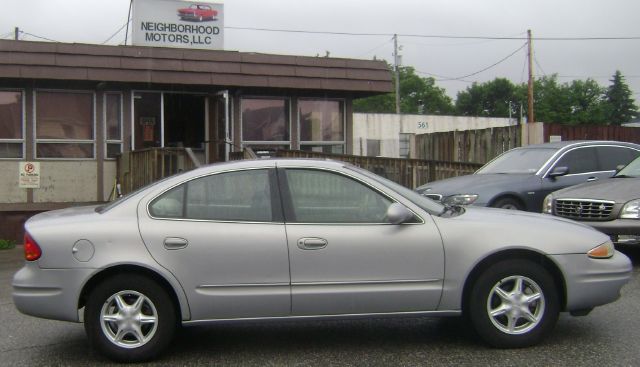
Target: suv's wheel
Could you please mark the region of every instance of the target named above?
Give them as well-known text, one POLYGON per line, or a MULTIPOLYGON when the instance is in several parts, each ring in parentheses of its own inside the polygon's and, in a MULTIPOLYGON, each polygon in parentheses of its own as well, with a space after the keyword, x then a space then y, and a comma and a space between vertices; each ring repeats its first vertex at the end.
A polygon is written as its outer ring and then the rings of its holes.
POLYGON ((85 330, 92 344, 101 352, 113 360, 124 362, 136 362, 151 359, 160 353, 170 342, 176 327, 176 318, 173 303, 163 288, 149 278, 133 274, 116 276, 108 279, 99 284, 90 294, 86 305, 85 322, 85 330))
POLYGON ((486 342, 495 347, 504 348, 513 348, 524 347, 536 344, 548 333, 553 329, 557 321, 559 312, 559 304, 557 290, 553 279, 546 269, 531 261, 525 260, 504 260, 493 265, 482 273, 473 286, 466 310, 476 331, 486 342))
POLYGON ((497 208, 507 209, 512 210, 523 210, 524 208, 522 204, 517 200, 512 198, 506 197, 507 198, 502 198, 495 201, 491 206, 497 208))

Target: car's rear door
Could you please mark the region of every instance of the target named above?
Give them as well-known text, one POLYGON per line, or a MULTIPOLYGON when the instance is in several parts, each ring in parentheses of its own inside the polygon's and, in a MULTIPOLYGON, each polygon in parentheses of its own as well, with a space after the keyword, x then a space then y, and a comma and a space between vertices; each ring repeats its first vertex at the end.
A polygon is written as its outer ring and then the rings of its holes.
POLYGON ((444 270, 444 257, 441 237, 429 215, 417 216, 415 222, 398 225, 388 223, 385 219, 386 211, 393 199, 353 176, 329 170, 290 167, 279 169, 278 174, 283 190, 292 284, 292 315, 325 315, 402 312, 436 310, 440 300, 444 270))
POLYGON ((140 232, 145 244, 156 261, 173 273, 182 285, 187 296, 193 320, 286 316, 290 315, 290 285, 288 257, 285 231, 274 169, 251 169, 238 171, 224 172, 193 179, 139 204, 138 211, 140 232))

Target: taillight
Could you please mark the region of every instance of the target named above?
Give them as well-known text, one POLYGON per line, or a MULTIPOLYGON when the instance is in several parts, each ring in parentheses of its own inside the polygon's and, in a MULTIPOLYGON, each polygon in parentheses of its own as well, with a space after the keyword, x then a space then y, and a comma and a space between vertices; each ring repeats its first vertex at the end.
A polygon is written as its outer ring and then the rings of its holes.
POLYGON ((25 233, 24 238, 24 245, 25 259, 28 261, 34 261, 39 259, 42 255, 42 251, 40 247, 32 237, 27 233, 25 233))

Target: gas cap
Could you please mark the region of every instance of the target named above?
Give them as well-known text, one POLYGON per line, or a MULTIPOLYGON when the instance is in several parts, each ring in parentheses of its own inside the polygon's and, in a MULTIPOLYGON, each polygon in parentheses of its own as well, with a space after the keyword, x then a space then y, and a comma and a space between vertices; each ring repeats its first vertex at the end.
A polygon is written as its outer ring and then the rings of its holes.
POLYGON ((80 262, 86 262, 90 260, 93 256, 95 251, 94 246, 89 240, 83 239, 77 241, 74 245, 72 249, 73 256, 80 262))

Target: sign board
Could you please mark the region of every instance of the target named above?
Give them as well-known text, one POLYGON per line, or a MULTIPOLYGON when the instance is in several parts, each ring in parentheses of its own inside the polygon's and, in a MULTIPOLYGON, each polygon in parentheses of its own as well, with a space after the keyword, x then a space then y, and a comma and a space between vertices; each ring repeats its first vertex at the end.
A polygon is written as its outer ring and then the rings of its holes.
POLYGON ((138 46, 189 48, 215 50, 222 50, 224 45, 223 18, 224 20, 223 4, 217 3, 208 3, 196 1, 156 0, 133 0, 133 45, 138 46))
POLYGON ((19 188, 40 188, 40 162, 19 162, 19 188))

